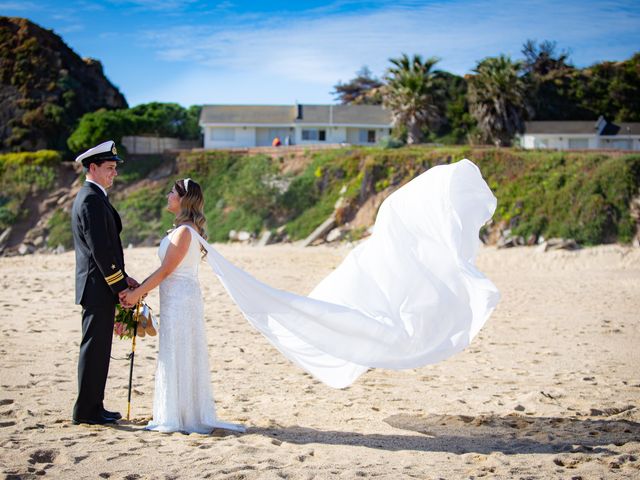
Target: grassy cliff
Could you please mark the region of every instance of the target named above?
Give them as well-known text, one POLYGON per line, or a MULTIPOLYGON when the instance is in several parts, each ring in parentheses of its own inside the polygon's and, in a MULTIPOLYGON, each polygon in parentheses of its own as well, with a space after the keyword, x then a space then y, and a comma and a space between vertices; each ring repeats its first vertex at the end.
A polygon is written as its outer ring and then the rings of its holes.
MULTIPOLYGON (((123 236, 124 244, 154 244, 171 224, 172 216, 165 211, 166 193, 176 178, 192 177, 204 187, 209 238, 213 241, 226 241, 230 230, 246 230, 257 234, 266 229, 274 230, 283 226, 289 238, 294 240, 306 237, 334 211, 337 199, 342 198, 341 206, 335 211, 338 224, 350 223, 367 199, 382 192, 387 194, 434 165, 468 158, 478 165, 498 200, 498 205, 492 224, 483 232, 495 241, 495 233, 509 228, 511 233, 533 241, 539 236, 572 238, 584 245, 631 241, 639 228, 629 205, 640 196, 640 154, 525 151, 512 149, 407 147, 396 149, 350 147, 341 149, 310 152, 292 169, 290 159, 243 155, 226 151, 194 152, 182 153, 175 161, 172 174, 155 180, 147 178, 154 170, 173 161, 154 156, 131 159, 122 166, 111 199, 123 218, 124 227, 123 236)), ((28 216, 29 199, 59 187, 57 166, 61 161, 60 154, 50 151, 0 155, 0 230, 21 222, 28 216)), ((50 247, 60 243, 70 248, 68 204, 52 203, 56 209, 47 224, 50 247)), ((363 231, 361 227, 351 232, 351 238, 357 238, 363 231)))
MULTIPOLYGON (((228 152, 204 152, 184 153, 178 158, 175 178, 193 177, 204 187, 210 239, 225 242, 231 229, 257 232, 285 225, 291 239, 304 238, 333 212, 336 200, 343 195, 342 207, 337 211, 338 224, 348 222, 369 197, 384 190, 392 190, 434 165, 469 158, 477 164, 498 199, 498 205, 492 228, 510 228, 513 235, 573 238, 584 245, 612 242, 630 242, 637 230, 629 208, 632 198, 640 194, 640 154, 523 151, 510 149, 494 149, 413 147, 397 149, 367 148, 348 148, 310 153, 305 168, 295 174, 282 174, 286 160, 260 156, 244 156, 228 152)), ((164 210, 165 194, 171 184, 169 180, 166 185, 154 186, 115 201, 116 205, 123 213, 126 227, 125 241, 139 241, 147 236, 162 233, 161 226, 170 225, 170 217, 164 210)))

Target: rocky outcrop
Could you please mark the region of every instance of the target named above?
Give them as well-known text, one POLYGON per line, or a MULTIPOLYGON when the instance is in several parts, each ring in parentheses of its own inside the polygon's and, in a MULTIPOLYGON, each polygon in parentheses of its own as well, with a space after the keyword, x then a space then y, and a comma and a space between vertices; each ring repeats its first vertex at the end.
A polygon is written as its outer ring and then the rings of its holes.
POLYGON ((83 59, 70 49, 58 35, 22 18, 0 17, 0 151, 22 151, 48 148, 58 150, 66 150, 66 139, 82 114, 103 108, 112 109, 127 108, 127 103, 123 95, 105 76, 100 62, 92 59, 83 59))

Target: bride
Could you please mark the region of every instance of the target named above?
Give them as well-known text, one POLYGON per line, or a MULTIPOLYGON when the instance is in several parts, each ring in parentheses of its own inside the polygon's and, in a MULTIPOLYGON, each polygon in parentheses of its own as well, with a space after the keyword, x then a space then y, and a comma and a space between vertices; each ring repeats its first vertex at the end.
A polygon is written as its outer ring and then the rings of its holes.
POLYGON ((167 196, 167 210, 176 215, 175 222, 176 227, 161 242, 158 254, 162 263, 139 287, 122 292, 120 298, 123 305, 132 305, 151 290, 160 285, 160 302, 161 324, 159 331, 159 351, 157 363, 153 409, 153 420, 147 425, 146 429, 164 432, 180 431, 184 432, 209 433, 215 428, 244 431, 243 426, 217 421, 211 386, 202 297, 198 280, 198 267, 204 252, 197 237, 206 238, 206 222, 203 212, 204 201, 200 185, 192 179, 177 180, 167 196))
POLYGON ((189 179, 177 181, 168 197, 168 209, 176 214, 177 227, 160 245, 161 267, 138 287, 123 294, 122 303, 131 304, 160 284, 161 312, 160 343, 152 428, 160 430, 183 430, 202 431, 222 423, 216 421, 208 379, 207 356, 203 325, 202 302, 196 274, 203 250, 207 262, 247 320, 287 358, 322 382, 334 388, 345 388, 370 368, 407 369, 441 361, 463 350, 477 334, 497 305, 500 295, 493 283, 475 267, 475 258, 480 245, 479 230, 492 217, 497 202, 477 166, 467 159, 433 167, 392 193, 380 206, 372 235, 351 251, 340 265, 306 297, 272 288, 227 261, 206 241, 202 211, 203 200, 199 185, 189 179))

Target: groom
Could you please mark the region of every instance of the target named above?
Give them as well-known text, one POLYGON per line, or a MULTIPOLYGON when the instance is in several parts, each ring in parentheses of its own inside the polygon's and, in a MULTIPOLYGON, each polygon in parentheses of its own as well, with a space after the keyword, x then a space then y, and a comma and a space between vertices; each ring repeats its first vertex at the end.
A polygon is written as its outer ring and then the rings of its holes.
POLYGON ((119 235, 122 229, 121 218, 108 200, 107 192, 117 175, 117 164, 124 161, 118 156, 114 141, 107 141, 77 156, 76 161, 81 163, 86 176, 86 182, 75 198, 72 211, 72 228, 76 258, 76 288, 75 303, 82 305, 82 337, 78 365, 78 395, 73 411, 73 424, 115 424, 121 417, 120 413, 107 411, 103 404, 105 386, 108 372, 113 334, 115 311, 119 291, 139 284, 125 273, 122 247, 119 235))

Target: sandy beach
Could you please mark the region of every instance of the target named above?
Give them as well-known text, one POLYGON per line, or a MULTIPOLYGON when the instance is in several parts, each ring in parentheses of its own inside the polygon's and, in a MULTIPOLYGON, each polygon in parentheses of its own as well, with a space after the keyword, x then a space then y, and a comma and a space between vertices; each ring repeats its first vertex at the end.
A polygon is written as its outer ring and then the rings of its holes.
MULTIPOLYGON (((212 382, 220 420, 247 424, 246 435, 216 431, 209 435, 164 434, 142 430, 151 415, 157 337, 138 340, 131 421, 113 427, 75 426, 69 421, 76 392, 76 366, 80 336, 80 307, 73 304, 74 253, 0 258, 2 295, 0 315, 0 471, 4 478, 231 479, 417 478, 421 479, 492 478, 550 479, 640 478, 640 249, 611 245, 574 251, 541 252, 533 246, 508 250, 482 249, 477 263, 501 290, 503 300, 469 349, 441 363, 405 371, 371 370, 345 390, 334 390, 318 382, 287 361, 245 321, 206 265, 201 267, 212 382)), ((266 283, 298 293, 307 293, 348 254, 349 246, 304 248, 288 245, 260 247, 219 245, 222 254, 266 283)), ((105 402, 107 407, 126 414, 129 342, 115 339, 105 402)), ((155 247, 125 250, 128 273, 141 280, 158 265, 155 247)), ((157 292, 149 295, 149 305, 158 308, 157 292)))

